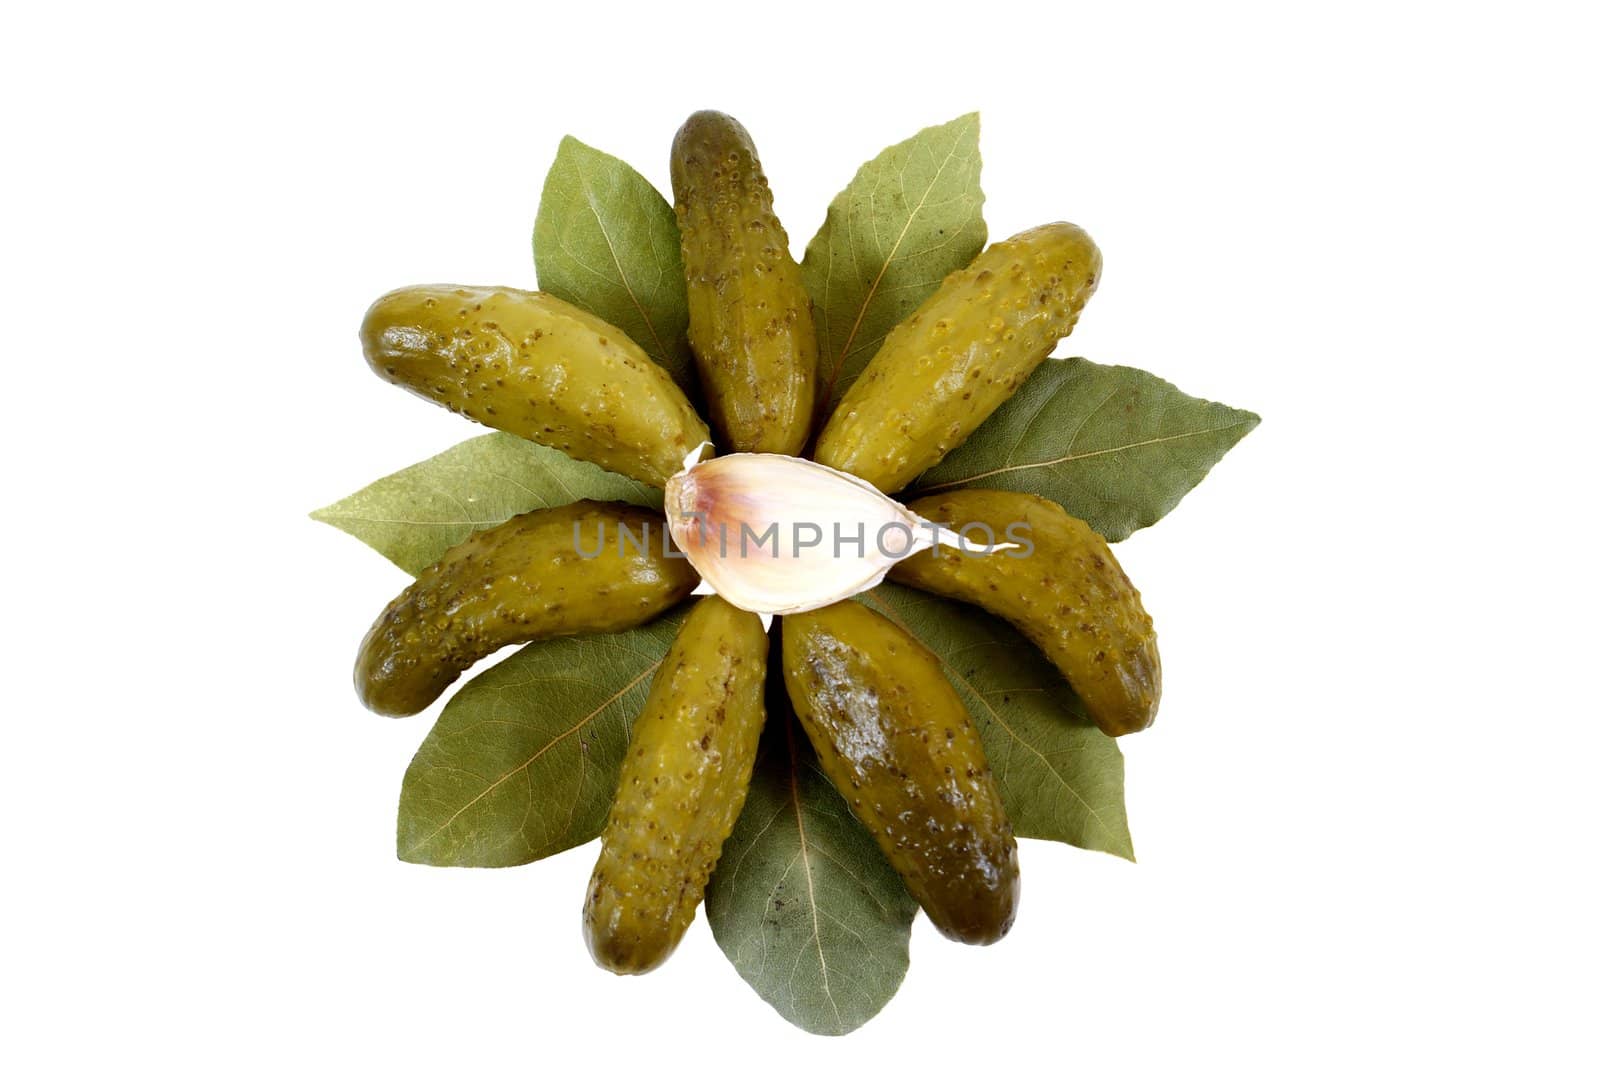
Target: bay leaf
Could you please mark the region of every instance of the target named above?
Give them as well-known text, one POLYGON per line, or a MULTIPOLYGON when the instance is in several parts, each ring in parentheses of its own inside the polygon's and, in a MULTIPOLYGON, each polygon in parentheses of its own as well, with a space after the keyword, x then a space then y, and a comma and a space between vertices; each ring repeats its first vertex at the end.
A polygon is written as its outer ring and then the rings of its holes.
POLYGON ((915 483, 907 495, 967 487, 994 488, 1026 492, 1052 499, 1113 542, 1158 521, 1201 481, 1218 460, 1261 421, 1254 413, 1189 396, 1161 378, 1132 367, 1095 364, 1082 358, 1044 361, 1023 386, 961 445, 915 483))
POLYGON ((398 856, 405 861, 440 866, 500 867, 525 864, 588 841, 600 833, 609 809, 632 723, 644 704, 655 669, 663 660, 688 610, 685 606, 630 632, 549 640, 531 644, 470 680, 448 703, 412 761, 403 779, 397 826, 398 856))
POLYGON ((982 215, 983 194, 980 187, 979 116, 974 112, 929 128, 887 149, 863 166, 828 208, 823 225, 807 247, 801 268, 804 283, 813 301, 819 347, 818 410, 825 415, 859 375, 891 329, 912 312, 949 273, 968 264, 984 246, 987 232, 982 215))
POLYGON ((677 225, 672 207, 646 178, 626 163, 569 136, 562 139, 543 188, 533 234, 533 251, 540 289, 588 311, 619 328, 669 371, 685 392, 694 393, 695 371, 687 336, 688 307, 677 225))
POLYGON ((1013 627, 977 608, 887 582, 859 596, 860 601, 904 627, 924 643, 940 661, 977 725, 1006 810, 1017 836, 1058 841, 1132 860, 1134 855, 1123 798, 1123 757, 1117 744, 1091 723, 1074 693, 1054 667, 1013 627))
POLYGON ((797 727, 783 686, 776 635, 767 693, 767 726, 749 795, 708 887, 705 912, 719 946, 753 989, 788 1021, 814 1034, 847 1034, 875 1016, 896 993, 909 965, 909 935, 917 906, 870 836, 820 770, 808 740, 797 727))
POLYGON ((564 505, 580 499, 617 500, 659 509, 662 499, 660 491, 512 435, 496 432, 472 438, 439 454, 383 478, 337 502, 312 513, 311 517, 353 535, 414 576, 471 533, 497 525, 528 510, 564 505))

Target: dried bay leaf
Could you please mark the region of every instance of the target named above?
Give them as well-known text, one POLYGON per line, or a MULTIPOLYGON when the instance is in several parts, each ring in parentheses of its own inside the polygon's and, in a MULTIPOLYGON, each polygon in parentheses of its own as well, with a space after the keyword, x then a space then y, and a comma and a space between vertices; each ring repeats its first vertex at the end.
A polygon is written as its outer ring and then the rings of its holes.
POLYGON ((533 251, 540 289, 588 311, 619 328, 671 373, 678 385, 692 396, 696 373, 686 334, 688 311, 678 229, 672 207, 644 177, 626 163, 569 136, 563 139, 545 182, 533 233, 533 251))
POLYGON ((887 149, 861 167, 843 191, 830 203, 823 225, 807 247, 801 267, 803 280, 813 301, 819 347, 818 412, 825 415, 859 375, 891 329, 928 297, 949 273, 965 266, 983 247, 988 233, 982 215, 983 194, 980 187, 979 116, 974 112, 925 130, 887 149))
POLYGON ((1159 520, 1202 480, 1214 464, 1261 421, 1254 413, 1188 396, 1166 381, 1141 370, 1074 359, 1044 362, 1012 397, 955 450, 914 484, 907 495, 969 487, 1023 491, 1055 500, 1112 542, 1159 520))
POLYGON ((403 780, 397 827, 398 854, 404 861, 434 865, 493 867, 525 864, 588 841, 599 835, 609 810, 631 726, 646 698, 653 675, 675 638, 687 606, 625 633, 562 638, 533 643, 472 679, 449 701, 410 764, 403 780))
POLYGON ((338 502, 313 512, 310 516, 356 537, 414 576, 472 533, 495 526, 522 512, 563 505, 585 498, 660 508, 661 491, 512 435, 496 432, 470 439, 439 454, 383 478, 338 502))

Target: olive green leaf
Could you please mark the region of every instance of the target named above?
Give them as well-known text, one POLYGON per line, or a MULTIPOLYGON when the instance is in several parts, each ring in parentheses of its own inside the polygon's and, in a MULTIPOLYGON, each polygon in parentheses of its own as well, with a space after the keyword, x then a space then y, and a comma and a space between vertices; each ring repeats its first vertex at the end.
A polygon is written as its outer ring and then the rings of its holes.
POLYGON ((851 1032, 877 1014, 895 994, 907 970, 909 935, 917 906, 872 840, 819 769, 808 741, 796 729, 776 657, 769 675, 767 727, 749 795, 708 887, 706 914, 716 940, 744 979, 787 1020, 812 1033, 835 1035, 851 1032))
POLYGON ((589 841, 600 833, 610 805, 632 722, 645 702, 653 675, 676 635, 687 608, 682 608, 626 633, 557 639, 534 643, 475 677, 449 701, 412 761, 403 779, 397 827, 398 856, 404 861, 442 866, 514 867, 589 841))
POLYGON ((946 275, 966 265, 984 247, 987 231, 981 214, 983 195, 979 185, 979 115, 972 113, 928 129, 884 151, 860 168, 850 183, 830 204, 822 227, 808 245, 802 265, 802 278, 813 301, 819 348, 818 412, 825 415, 870 360, 889 331, 935 290, 946 275))
POLYGON ((1123 758, 1116 742, 1092 725, 1067 683, 1027 640, 1004 622, 977 609, 888 582, 861 595, 861 601, 912 632, 938 657, 977 725, 1004 804, 1018 836, 1059 841, 1133 860, 1134 854, 1123 800, 1123 758))
POLYGON ((646 179, 626 163, 568 136, 562 139, 544 185, 533 234, 533 251, 540 288, 588 311, 622 330, 665 368, 687 392, 695 385, 694 365, 686 334, 688 311, 677 224, 671 206, 646 179))
POLYGON ((568 504, 579 499, 618 500, 659 509, 662 492, 512 435, 496 432, 470 439, 435 456, 390 475, 333 504, 313 512, 310 516, 357 537, 414 576, 472 533, 499 524, 522 512, 568 504))
POLYGON ((1188 396, 1166 381, 1141 370, 1074 359, 1044 362, 1016 393, 951 454, 917 481, 908 494, 966 487, 997 488, 1031 493, 1054 499, 1109 540, 1119 541, 1168 514, 1224 454, 1261 421, 1254 413, 1188 396))

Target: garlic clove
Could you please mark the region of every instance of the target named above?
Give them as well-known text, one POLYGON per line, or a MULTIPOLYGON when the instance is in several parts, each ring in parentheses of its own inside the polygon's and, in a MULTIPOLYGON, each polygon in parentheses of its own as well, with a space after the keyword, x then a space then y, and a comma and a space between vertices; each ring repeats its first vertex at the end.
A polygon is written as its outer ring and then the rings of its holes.
POLYGON ((701 462, 699 447, 685 459, 685 468, 666 483, 665 510, 674 541, 712 590, 737 607, 764 615, 794 613, 829 605, 877 585, 895 562, 936 544, 961 545, 955 533, 928 522, 862 480, 811 461, 780 454, 729 454, 701 462))

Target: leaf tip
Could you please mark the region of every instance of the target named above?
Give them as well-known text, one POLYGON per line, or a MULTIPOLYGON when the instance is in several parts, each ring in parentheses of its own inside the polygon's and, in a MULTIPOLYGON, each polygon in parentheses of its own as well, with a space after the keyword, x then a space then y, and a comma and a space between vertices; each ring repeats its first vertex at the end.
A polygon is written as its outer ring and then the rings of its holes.
MULTIPOLYGON (((975 143, 979 140, 981 133, 981 116, 977 109, 958 116, 946 123, 940 125, 943 129, 952 130, 959 136, 965 136, 970 128, 970 135, 975 143)), ((978 192, 981 200, 982 192, 980 188, 978 192)), ((973 151, 976 155, 976 145, 973 151)))
POLYGON ((397 825, 395 842, 396 858, 401 862, 417 865, 439 865, 436 858, 432 857, 426 849, 427 838, 419 839, 409 835, 413 830, 407 828, 402 814, 402 821, 397 825))

